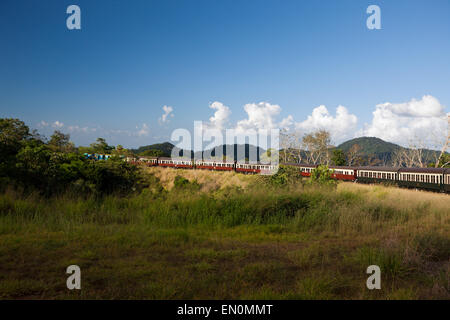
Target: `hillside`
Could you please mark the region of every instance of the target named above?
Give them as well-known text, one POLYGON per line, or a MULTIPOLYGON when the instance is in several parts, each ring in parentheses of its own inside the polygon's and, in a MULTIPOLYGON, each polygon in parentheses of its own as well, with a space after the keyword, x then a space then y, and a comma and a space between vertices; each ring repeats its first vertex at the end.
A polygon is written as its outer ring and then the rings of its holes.
MULTIPOLYGON (((352 139, 340 144, 336 148, 343 150, 346 155, 354 145, 360 146, 359 155, 361 159, 359 163, 362 165, 392 165, 392 158, 395 152, 403 148, 397 144, 391 143, 375 137, 361 137, 352 139)), ((149 156, 170 156, 172 151, 175 146, 171 143, 165 142, 163 143, 144 146, 132 150, 135 154, 149 156)), ((245 158, 249 159, 249 153, 257 153, 258 157, 265 152, 265 150, 256 148, 255 146, 247 144, 235 144, 234 149, 235 155, 234 160, 242 160, 245 158)), ((423 153, 424 158, 429 162, 435 155, 439 151, 429 150, 425 149, 423 153)), ((223 155, 227 156, 227 149, 230 150, 233 145, 222 145, 223 155)), ((209 158, 210 153, 214 158, 215 154, 211 149, 204 151, 205 158, 209 158)), ((195 158, 202 158, 201 152, 195 152, 195 158)), ((306 157, 306 153, 304 152, 302 157, 306 157)), ((184 153, 189 154, 190 150, 184 153)))
POLYGON ((373 137, 361 137, 349 140, 337 146, 337 147, 347 153, 353 145, 358 144, 361 148, 361 154, 365 156, 376 154, 383 154, 395 152, 402 147, 393 143, 387 142, 379 138, 373 137))
POLYGON ((168 142, 163 142, 165 143, 151 144, 153 145, 142 146, 137 149, 133 149, 132 152, 136 154, 141 154, 145 153, 149 151, 160 151, 161 154, 156 154, 154 155, 165 156, 169 157, 171 153, 174 146, 172 143, 168 142))
MULTIPOLYGON (((393 143, 387 142, 379 138, 373 137, 360 137, 345 142, 336 147, 342 150, 346 153, 355 145, 359 145, 360 149, 359 153, 363 160, 363 164, 386 165, 392 165, 392 158, 395 152, 399 150, 403 149, 403 147, 393 143)), ((426 163, 433 161, 439 153, 439 151, 426 149, 423 149, 423 158, 426 163)))
MULTIPOLYGON (((150 145, 140 147, 137 149, 133 149, 132 152, 138 155, 149 156, 164 156, 168 157, 171 156, 172 150, 176 147, 172 144, 168 142, 163 143, 150 145)), ((235 144, 234 147, 234 160, 242 160, 246 157, 248 159, 250 154, 256 154, 259 161, 259 156, 265 152, 265 150, 248 144, 235 144)), ((221 147, 224 157, 230 152, 233 145, 223 145, 218 147, 219 151, 221 147)), ((210 155, 215 158, 216 154, 214 149, 210 149, 203 151, 205 158, 210 158, 210 155)), ((202 152, 195 152, 195 158, 202 158, 202 152)), ((186 154, 187 154, 191 151, 187 151, 186 154)))

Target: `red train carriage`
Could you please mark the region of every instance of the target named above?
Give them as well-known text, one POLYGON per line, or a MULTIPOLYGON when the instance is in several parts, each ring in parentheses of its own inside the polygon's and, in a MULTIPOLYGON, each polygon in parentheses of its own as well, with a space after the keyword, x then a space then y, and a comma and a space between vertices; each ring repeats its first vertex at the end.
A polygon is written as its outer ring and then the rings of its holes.
POLYGON ((297 166, 300 168, 301 174, 302 176, 306 177, 310 177, 312 172, 316 167, 317 169, 317 165, 301 164, 297 166))
POLYGON ((329 168, 332 172, 331 177, 335 179, 349 181, 355 181, 357 177, 356 176, 356 168, 354 168, 346 166, 329 166, 329 168))
POLYGON ((158 166, 158 158, 156 157, 149 158, 145 157, 142 157, 138 159, 138 162, 150 167, 151 166, 158 166))
POLYGON ((234 163, 228 162, 223 162, 211 160, 204 160, 202 161, 196 161, 195 166, 198 169, 219 170, 220 171, 233 171, 234 169, 234 163))
POLYGON ((158 166, 165 167, 179 168, 192 169, 194 168, 193 163, 193 161, 189 159, 181 159, 163 158, 159 158, 158 162, 158 166))
POLYGON ((236 172, 249 173, 260 173, 261 169, 259 165, 257 164, 238 163, 236 163, 236 172))
POLYGON ((267 174, 276 170, 276 166, 275 165, 256 163, 236 163, 236 172, 249 173, 253 173, 258 174, 260 173, 267 174))

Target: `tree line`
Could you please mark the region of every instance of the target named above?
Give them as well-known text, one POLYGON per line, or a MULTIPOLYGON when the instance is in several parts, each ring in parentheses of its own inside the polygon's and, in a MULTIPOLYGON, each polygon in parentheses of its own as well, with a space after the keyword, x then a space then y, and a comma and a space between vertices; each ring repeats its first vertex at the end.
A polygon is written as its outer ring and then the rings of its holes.
POLYGON ((70 136, 59 131, 55 131, 48 140, 35 131, 31 130, 22 120, 10 118, 0 118, 0 187, 4 190, 8 188, 18 189, 26 193, 38 192, 46 196, 69 192, 75 193, 79 195, 85 194, 102 196, 108 194, 127 194, 143 187, 145 183, 137 167, 129 164, 122 160, 120 156, 127 155, 128 151, 119 145, 116 147, 108 145, 102 137, 88 147, 76 147, 70 140, 70 136), (92 153, 112 154, 111 161, 93 161, 86 158, 84 152, 92 153))
POLYGON ((358 144, 353 144, 346 152, 332 145, 330 132, 326 130, 318 130, 318 131, 305 134, 303 136, 297 132, 282 131, 280 135, 280 161, 286 163, 291 162, 295 163, 318 164, 342 166, 385 166, 390 165, 398 167, 450 167, 450 154, 445 152, 440 152, 426 149, 425 144, 418 139, 413 139, 408 148, 400 147, 393 152, 386 152, 377 156, 364 154, 364 148, 358 144))

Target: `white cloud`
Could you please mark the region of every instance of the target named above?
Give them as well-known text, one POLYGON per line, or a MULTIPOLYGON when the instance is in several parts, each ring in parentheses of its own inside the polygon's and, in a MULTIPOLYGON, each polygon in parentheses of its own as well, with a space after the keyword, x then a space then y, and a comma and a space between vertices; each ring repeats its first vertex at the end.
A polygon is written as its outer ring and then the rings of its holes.
POLYGON ((331 115, 328 110, 323 104, 313 109, 312 114, 308 116, 306 120, 295 124, 296 129, 305 132, 310 132, 322 129, 329 131, 333 140, 340 142, 353 136, 355 131, 358 120, 356 116, 349 113, 347 109, 343 106, 338 106, 336 110, 336 116, 331 115))
POLYGON ((165 104, 162 108, 164 112, 164 113, 160 119, 159 117, 159 122, 161 123, 165 123, 169 121, 169 116, 172 117, 173 117, 173 108, 170 106, 166 106, 165 104))
POLYGON ((65 124, 59 121, 56 121, 51 125, 55 128, 62 128, 64 125, 65 124))
POLYGON ((145 123, 144 123, 141 128, 142 129, 138 130, 137 135, 141 137, 142 136, 148 136, 149 134, 149 128, 147 124, 145 123))
POLYGON ((221 130, 225 129, 228 123, 231 112, 228 106, 225 106, 223 103, 216 101, 209 105, 209 108, 216 110, 213 116, 209 118, 209 123, 206 123, 205 126, 207 128, 211 128, 221 130))
POLYGON ((276 127, 276 124, 274 119, 280 112, 282 108, 278 105, 273 105, 269 103, 265 102, 261 102, 257 104, 253 103, 244 105, 244 109, 248 116, 248 118, 243 120, 238 121, 237 125, 237 129, 244 131, 250 129, 270 129, 276 127))
POLYGON ((237 131, 244 132, 252 129, 256 130, 261 129, 266 129, 268 130, 278 128, 285 128, 291 126, 293 122, 293 119, 291 115, 284 119, 279 123, 275 120, 281 111, 281 107, 278 105, 271 104, 267 102, 261 102, 259 103, 251 103, 244 105, 244 109, 248 115, 248 119, 238 120, 236 127, 237 131))
POLYGON ((371 124, 365 124, 365 127, 356 134, 359 136, 375 136, 387 141, 394 142, 406 146, 413 140, 419 140, 431 147, 435 140, 446 134, 447 128, 447 123, 445 109, 436 98, 430 95, 424 95, 421 100, 412 99, 411 101, 403 103, 392 103, 388 102, 376 105, 371 124))
POLYGON ((40 128, 44 128, 48 126, 50 124, 48 123, 47 122, 42 120, 42 121, 39 122, 37 126, 40 128))
POLYGON ((94 130, 87 128, 89 127, 80 127, 77 125, 73 126, 68 126, 67 128, 69 132, 78 132, 87 133, 91 130, 92 131, 94 130))
POLYGON ((292 115, 287 116, 289 117, 283 119, 279 124, 280 129, 284 129, 289 130, 290 128, 294 123, 294 119, 293 119, 292 115))

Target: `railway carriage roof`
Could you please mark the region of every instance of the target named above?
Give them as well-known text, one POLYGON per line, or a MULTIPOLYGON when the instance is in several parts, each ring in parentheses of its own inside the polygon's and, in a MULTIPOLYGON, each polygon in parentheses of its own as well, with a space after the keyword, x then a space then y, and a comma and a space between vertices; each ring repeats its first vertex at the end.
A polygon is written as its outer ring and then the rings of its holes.
POLYGON ((222 161, 210 159, 205 159, 203 160, 197 160, 195 161, 199 163, 203 162, 207 162, 210 163, 212 162, 217 163, 227 164, 231 164, 235 163, 231 161, 226 162, 228 161, 222 161))
POLYGON ((367 166, 363 167, 358 167, 355 169, 360 170, 377 171, 394 172, 400 171, 398 170, 401 168, 395 167, 391 167, 373 166, 367 166))
POLYGON ((182 161, 192 161, 192 159, 188 158, 178 158, 164 157, 160 157, 157 159, 163 160, 167 160, 182 161))
POLYGON ((304 167, 309 167, 314 168, 318 166, 316 165, 307 164, 293 163, 280 163, 283 165, 295 166, 304 167))
POLYGON ((441 174, 445 172, 447 170, 444 168, 401 168, 400 167, 399 172, 403 172, 408 173, 408 172, 417 173, 428 173, 441 174))

